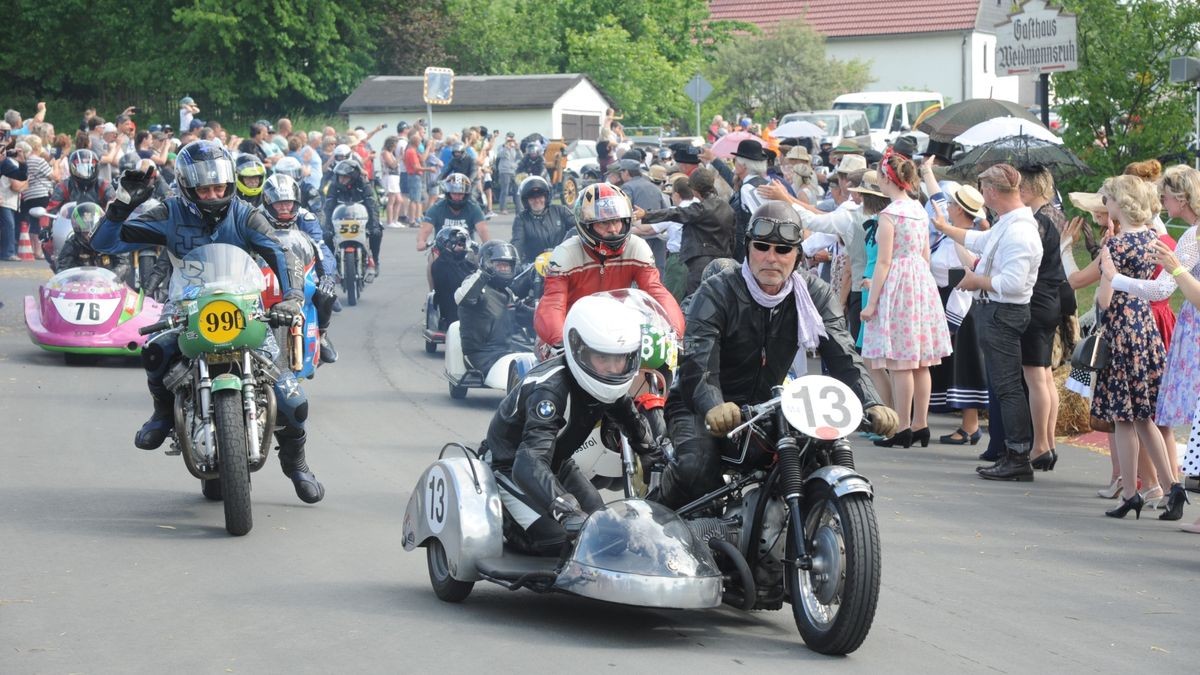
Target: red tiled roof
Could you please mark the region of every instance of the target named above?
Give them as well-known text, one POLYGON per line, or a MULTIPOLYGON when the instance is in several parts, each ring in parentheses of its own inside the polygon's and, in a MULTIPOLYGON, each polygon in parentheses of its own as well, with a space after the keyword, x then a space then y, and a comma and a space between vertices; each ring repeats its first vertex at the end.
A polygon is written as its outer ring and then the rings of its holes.
POLYGON ((930 33, 944 31, 969 30, 974 28, 981 0, 773 0, 710 0, 710 18, 714 20, 736 20, 751 23, 767 31, 782 21, 804 18, 814 29, 828 37, 851 37, 877 35, 930 33))

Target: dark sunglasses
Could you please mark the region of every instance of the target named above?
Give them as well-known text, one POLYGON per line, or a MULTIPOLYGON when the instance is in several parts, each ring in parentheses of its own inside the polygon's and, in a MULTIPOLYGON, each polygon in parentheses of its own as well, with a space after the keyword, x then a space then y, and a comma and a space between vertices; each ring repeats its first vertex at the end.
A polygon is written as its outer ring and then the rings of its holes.
POLYGON ((761 252, 765 253, 774 248, 775 252, 780 255, 786 255, 791 253, 797 247, 789 245, 773 245, 767 242, 755 241, 752 244, 753 248, 761 252))
POLYGON ((749 229, 751 239, 776 239, 786 241, 799 241, 801 237, 801 226, 795 223, 767 218, 758 218, 751 222, 749 229))

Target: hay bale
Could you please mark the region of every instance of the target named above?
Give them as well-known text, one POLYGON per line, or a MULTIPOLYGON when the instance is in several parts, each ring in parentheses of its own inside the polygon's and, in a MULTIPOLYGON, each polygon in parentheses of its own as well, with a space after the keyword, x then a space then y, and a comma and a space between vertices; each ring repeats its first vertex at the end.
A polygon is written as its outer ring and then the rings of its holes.
POLYGON ((1055 432, 1057 436, 1072 436, 1082 434, 1090 431, 1090 400, 1084 398, 1072 391, 1066 389, 1065 382, 1070 373, 1071 368, 1069 363, 1054 370, 1054 381, 1058 391, 1060 402, 1057 423, 1055 432))

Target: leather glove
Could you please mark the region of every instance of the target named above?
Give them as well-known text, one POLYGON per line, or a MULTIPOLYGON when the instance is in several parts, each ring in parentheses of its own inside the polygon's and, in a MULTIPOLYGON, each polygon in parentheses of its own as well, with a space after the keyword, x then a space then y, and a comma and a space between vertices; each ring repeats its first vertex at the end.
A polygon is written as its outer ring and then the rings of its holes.
POLYGON ((43 243, 51 241, 52 237, 52 231, 50 227, 44 227, 40 229, 38 236, 39 241, 43 243))
POLYGON ((291 325, 297 323, 303 316, 303 295, 294 289, 286 293, 283 300, 272 307, 269 313, 274 320, 282 324, 291 325))
POLYGON ((865 414, 871 423, 872 432, 881 436, 890 437, 894 435, 897 431, 899 421, 896 411, 887 406, 881 405, 876 405, 866 409, 865 414))
POLYGON ((336 280, 332 274, 328 274, 321 278, 316 292, 319 294, 328 298, 332 298, 336 296, 336 288, 337 284, 336 280))
POLYGON ((556 497, 550 506, 550 514, 567 532, 571 538, 577 536, 588 516, 574 496, 568 493, 556 497))
POLYGON ((741 423, 741 413, 740 408, 736 403, 725 402, 711 408, 705 415, 705 421, 707 429, 715 436, 721 436, 726 434, 741 423))
POLYGON ((157 173, 153 164, 148 164, 144 170, 127 170, 123 172, 118 181, 118 187, 115 198, 106 211, 106 217, 115 222, 123 221, 140 205, 149 199, 153 194, 157 173))

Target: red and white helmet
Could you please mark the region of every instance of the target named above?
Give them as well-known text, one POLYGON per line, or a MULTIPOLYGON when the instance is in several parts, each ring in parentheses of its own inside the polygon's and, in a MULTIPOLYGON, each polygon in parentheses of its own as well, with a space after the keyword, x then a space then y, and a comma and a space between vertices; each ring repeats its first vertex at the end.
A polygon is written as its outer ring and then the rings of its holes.
POLYGON ((632 208, 630 198, 618 187, 605 183, 596 183, 583 188, 575 203, 574 210, 577 230, 584 245, 600 256, 605 258, 619 256, 623 250, 630 234, 632 219, 632 208), (598 236, 594 228, 595 223, 621 220, 622 228, 618 234, 607 237, 598 236))

